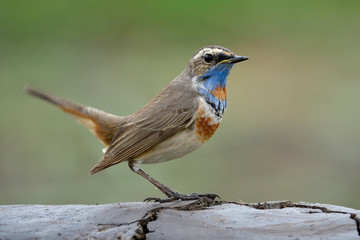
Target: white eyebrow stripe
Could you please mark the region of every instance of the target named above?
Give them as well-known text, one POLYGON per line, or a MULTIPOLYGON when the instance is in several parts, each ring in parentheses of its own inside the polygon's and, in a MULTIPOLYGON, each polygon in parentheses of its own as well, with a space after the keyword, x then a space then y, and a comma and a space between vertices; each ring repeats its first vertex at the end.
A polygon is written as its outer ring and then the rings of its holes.
POLYGON ((223 50, 224 49, 216 48, 205 48, 203 49, 196 54, 192 59, 196 59, 200 58, 206 53, 211 53, 213 54, 222 53, 226 55, 231 55, 231 53, 223 50))
POLYGON ((205 52, 209 52, 211 50, 208 48, 204 48, 206 49, 203 49, 194 56, 193 59, 201 58, 205 52))

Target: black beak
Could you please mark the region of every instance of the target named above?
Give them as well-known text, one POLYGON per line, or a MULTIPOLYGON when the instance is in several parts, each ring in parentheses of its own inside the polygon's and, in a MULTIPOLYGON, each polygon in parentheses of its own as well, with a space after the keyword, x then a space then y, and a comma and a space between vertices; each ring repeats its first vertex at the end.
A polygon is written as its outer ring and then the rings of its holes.
POLYGON ((232 58, 228 60, 232 63, 236 63, 244 61, 249 59, 248 57, 244 56, 238 56, 236 55, 232 58))

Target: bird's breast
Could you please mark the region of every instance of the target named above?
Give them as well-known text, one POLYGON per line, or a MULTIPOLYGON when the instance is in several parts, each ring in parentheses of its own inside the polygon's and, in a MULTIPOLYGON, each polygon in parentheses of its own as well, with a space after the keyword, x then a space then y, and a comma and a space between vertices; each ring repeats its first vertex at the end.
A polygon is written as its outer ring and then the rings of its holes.
POLYGON ((220 124, 221 118, 220 118, 214 114, 214 111, 212 111, 212 106, 211 106, 205 101, 201 98, 200 97, 199 107, 197 112, 195 116, 195 133, 198 140, 203 143, 209 139, 215 132, 220 124))

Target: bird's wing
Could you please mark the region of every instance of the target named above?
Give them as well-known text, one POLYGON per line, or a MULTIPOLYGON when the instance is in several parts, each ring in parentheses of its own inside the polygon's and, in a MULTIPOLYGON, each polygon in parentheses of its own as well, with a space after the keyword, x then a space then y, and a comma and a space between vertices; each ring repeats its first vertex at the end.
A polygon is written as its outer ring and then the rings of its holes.
POLYGON ((178 131, 187 127, 194 121, 194 114, 197 108, 197 102, 189 93, 183 92, 171 92, 171 96, 165 91, 163 91, 152 101, 147 105, 134 114, 129 116, 127 124, 121 127, 114 136, 104 156, 92 170, 88 173, 93 174, 106 168, 139 155, 159 143, 172 136, 178 131))

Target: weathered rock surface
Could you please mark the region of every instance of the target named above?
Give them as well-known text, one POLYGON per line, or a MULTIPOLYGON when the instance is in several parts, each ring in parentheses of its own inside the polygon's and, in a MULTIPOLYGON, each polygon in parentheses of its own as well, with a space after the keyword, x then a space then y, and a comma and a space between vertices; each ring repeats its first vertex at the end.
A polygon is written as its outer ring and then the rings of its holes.
POLYGON ((231 203, 216 201, 199 200, 167 203, 146 203, 140 202, 97 205, 16 205, 0 206, 0 239, 123 239, 273 239, 360 239, 360 230, 359 225, 360 211, 333 205, 305 203, 293 203, 286 201, 254 204, 240 203, 231 203))

